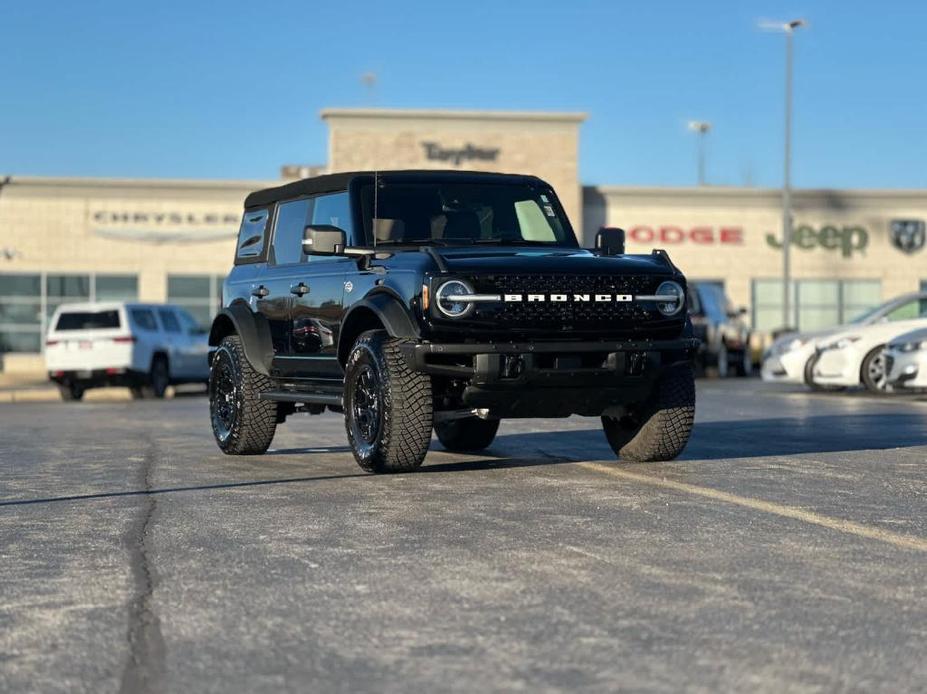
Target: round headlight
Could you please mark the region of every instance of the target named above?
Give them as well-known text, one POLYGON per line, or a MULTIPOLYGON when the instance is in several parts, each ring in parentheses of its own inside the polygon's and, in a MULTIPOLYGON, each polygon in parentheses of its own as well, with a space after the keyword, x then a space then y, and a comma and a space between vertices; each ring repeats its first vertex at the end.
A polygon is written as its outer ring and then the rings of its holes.
POLYGON ((681 311, 684 304, 684 290, 678 283, 671 281, 667 281, 660 284, 655 295, 662 296, 673 296, 674 300, 663 300, 657 302, 657 308, 662 315, 671 316, 675 315, 681 311))
POLYGON ((435 293, 435 304, 440 312, 447 317, 457 319, 465 317, 473 311, 475 304, 469 301, 453 300, 449 298, 475 294, 473 288, 466 282, 462 280, 449 280, 440 285, 435 293))

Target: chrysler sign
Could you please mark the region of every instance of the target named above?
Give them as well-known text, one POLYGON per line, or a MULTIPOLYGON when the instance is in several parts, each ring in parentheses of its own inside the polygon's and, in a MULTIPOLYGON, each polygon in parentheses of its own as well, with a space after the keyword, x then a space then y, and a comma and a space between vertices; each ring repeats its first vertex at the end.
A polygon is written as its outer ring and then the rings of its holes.
POLYGON ((91 211, 90 219, 93 232, 102 237, 152 243, 187 242, 208 242, 224 240, 234 236, 238 229, 241 217, 241 212, 221 211, 195 212, 185 211, 132 211, 99 209, 91 211))

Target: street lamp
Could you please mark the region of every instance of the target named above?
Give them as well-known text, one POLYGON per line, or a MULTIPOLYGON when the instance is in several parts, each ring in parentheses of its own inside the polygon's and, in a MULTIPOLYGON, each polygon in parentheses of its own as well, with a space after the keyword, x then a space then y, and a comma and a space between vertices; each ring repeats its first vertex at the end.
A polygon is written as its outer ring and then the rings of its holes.
POLYGON ((805 20, 798 19, 786 22, 777 22, 761 21, 759 25, 761 29, 786 33, 786 74, 785 99, 784 169, 784 176, 782 196, 783 256, 783 328, 788 328, 790 320, 790 287, 791 281, 790 250, 792 235, 791 192, 791 145, 792 91, 793 53, 793 37, 795 30, 806 25, 805 20))
POLYGON ((689 121, 688 126, 689 130, 697 133, 698 137, 697 163, 698 169, 698 185, 701 186, 705 185, 705 137, 712 127, 710 122, 704 121, 689 121))

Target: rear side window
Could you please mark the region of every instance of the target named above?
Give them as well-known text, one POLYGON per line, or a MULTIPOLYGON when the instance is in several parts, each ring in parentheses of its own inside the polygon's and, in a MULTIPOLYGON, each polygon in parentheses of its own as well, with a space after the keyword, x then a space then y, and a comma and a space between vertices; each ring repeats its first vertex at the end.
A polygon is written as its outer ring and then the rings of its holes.
POLYGON ((130 309, 130 313, 132 321, 139 329, 150 331, 157 331, 157 325, 152 311, 147 309, 139 309, 130 309))
POLYGON ((55 329, 59 331, 105 329, 120 328, 120 318, 118 310, 106 310, 108 311, 67 312, 61 313, 55 329))
POLYGON ((165 331, 173 333, 177 333, 181 332, 181 327, 174 313, 169 309, 159 309, 158 313, 165 331))
POLYGON ((268 217, 268 210, 245 211, 239 233, 236 258, 251 258, 261 256, 264 249, 264 240, 268 217))

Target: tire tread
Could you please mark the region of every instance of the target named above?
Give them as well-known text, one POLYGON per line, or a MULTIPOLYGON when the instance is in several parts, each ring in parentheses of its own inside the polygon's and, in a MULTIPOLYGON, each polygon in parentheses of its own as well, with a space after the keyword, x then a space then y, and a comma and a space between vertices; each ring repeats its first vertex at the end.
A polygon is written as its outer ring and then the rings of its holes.
POLYGON ((235 333, 224 338, 220 344, 219 349, 226 349, 237 365, 240 380, 239 387, 241 394, 240 410, 241 416, 224 443, 216 435, 216 440, 223 452, 233 455, 256 455, 265 453, 274 438, 277 421, 277 403, 260 399, 260 393, 274 389, 272 379, 255 370, 245 356, 240 337, 235 333))
POLYGON ((642 407, 642 424, 635 431, 630 431, 615 420, 607 417, 602 418, 606 436, 616 454, 623 459, 636 462, 668 461, 674 459, 683 451, 689 440, 694 423, 695 411, 695 386, 692 366, 687 365, 670 368, 662 377, 651 400, 642 407))

